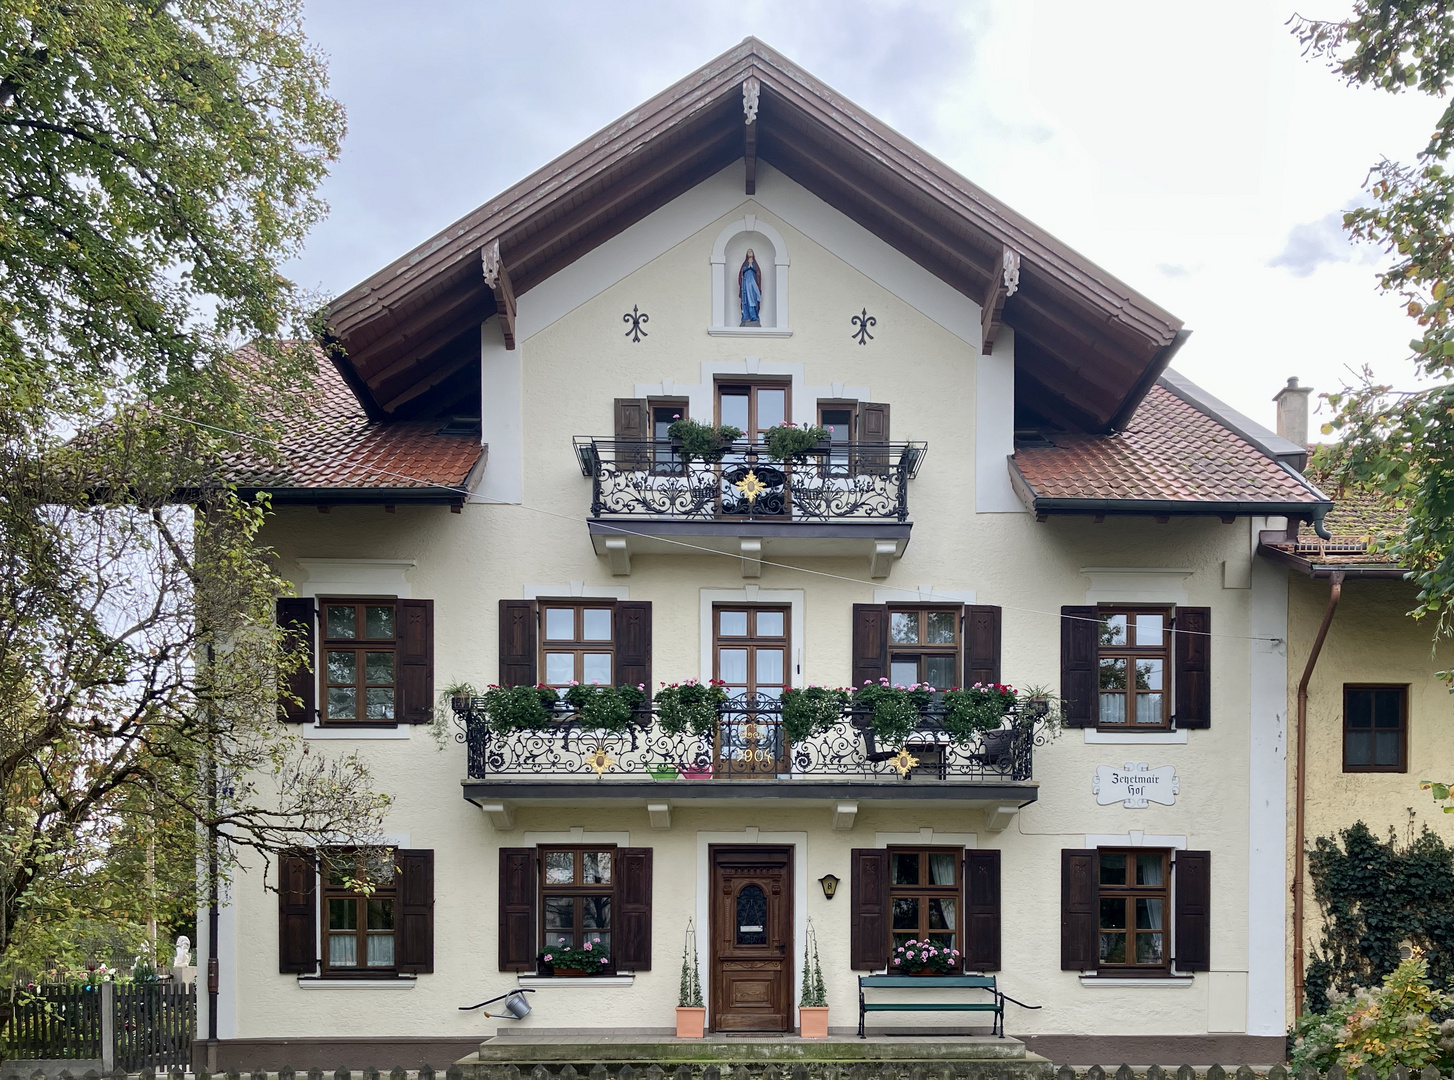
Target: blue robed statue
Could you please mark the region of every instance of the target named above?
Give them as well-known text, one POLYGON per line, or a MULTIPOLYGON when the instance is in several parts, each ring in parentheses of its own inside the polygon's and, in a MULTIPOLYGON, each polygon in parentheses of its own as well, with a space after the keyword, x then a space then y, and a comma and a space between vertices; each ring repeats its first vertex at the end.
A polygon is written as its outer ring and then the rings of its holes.
POLYGON ((739 274, 739 290, 741 306, 741 326, 760 326, 761 281, 760 270, 752 250, 748 249, 739 274))

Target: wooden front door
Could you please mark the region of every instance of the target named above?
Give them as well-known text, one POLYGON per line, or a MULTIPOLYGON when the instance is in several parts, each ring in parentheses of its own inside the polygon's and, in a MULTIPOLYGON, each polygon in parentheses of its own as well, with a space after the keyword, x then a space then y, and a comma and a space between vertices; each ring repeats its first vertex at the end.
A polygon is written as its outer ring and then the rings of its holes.
POLYGON ((710 850, 712 873, 711 923, 710 1027, 717 1031, 792 1031, 793 948, 792 849, 761 846, 738 848, 713 846, 710 850))

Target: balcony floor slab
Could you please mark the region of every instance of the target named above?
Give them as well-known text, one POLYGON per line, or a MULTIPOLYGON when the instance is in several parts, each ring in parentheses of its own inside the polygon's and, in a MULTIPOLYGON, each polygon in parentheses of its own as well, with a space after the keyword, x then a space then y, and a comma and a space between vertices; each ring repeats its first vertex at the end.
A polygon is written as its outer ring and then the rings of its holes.
POLYGON ((579 778, 539 779, 520 777, 507 779, 467 778, 461 781, 465 799, 480 805, 507 803, 512 806, 572 805, 604 807, 668 802, 707 806, 741 806, 744 800, 772 803, 779 806, 817 806, 855 801, 927 807, 978 808, 1025 805, 1037 800, 1039 783, 1034 781, 962 782, 951 780, 862 781, 813 779, 731 780, 598 780, 579 778))

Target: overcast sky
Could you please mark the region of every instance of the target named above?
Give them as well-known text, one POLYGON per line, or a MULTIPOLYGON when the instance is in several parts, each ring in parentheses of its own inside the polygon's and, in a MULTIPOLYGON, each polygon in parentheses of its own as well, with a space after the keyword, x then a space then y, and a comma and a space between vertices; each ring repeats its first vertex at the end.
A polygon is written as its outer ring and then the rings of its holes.
MULTIPOLYGON (((1194 334, 1175 362, 1179 370, 1254 418, 1272 426, 1271 397, 1290 374, 1324 392, 1366 363, 1400 386, 1410 382, 1406 348, 1415 328, 1393 300, 1374 291, 1379 253, 1351 248, 1341 230, 1341 211, 1357 201, 1368 167, 1383 156, 1411 160, 1442 110, 1426 97, 1344 89, 1325 68, 1302 59, 1286 25, 1290 3, 1220 0, 1216 4, 1066 0, 967 0, 957 3, 850 0, 739 0, 735 3, 416 0, 307 0, 308 32, 330 57, 334 92, 349 109, 349 135, 324 191, 333 209, 290 272, 302 284, 338 294, 747 35, 756 35, 1016 209, 1183 319, 1194 334)), ((1315 0, 1303 14, 1338 17, 1348 5, 1315 0)))

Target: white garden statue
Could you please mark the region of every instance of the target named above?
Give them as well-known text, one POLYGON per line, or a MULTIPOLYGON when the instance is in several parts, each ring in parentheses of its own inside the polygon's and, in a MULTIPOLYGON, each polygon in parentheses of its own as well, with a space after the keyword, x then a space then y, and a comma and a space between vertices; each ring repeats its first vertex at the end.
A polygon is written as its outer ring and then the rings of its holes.
POLYGON ((189 936, 181 935, 176 940, 175 952, 172 964, 173 969, 190 967, 191 963, 191 942, 189 936))

